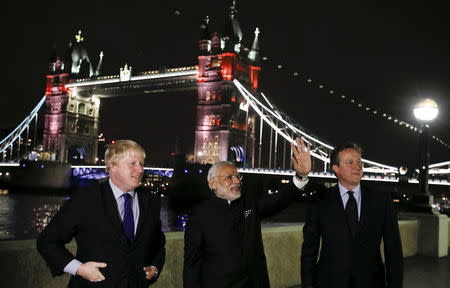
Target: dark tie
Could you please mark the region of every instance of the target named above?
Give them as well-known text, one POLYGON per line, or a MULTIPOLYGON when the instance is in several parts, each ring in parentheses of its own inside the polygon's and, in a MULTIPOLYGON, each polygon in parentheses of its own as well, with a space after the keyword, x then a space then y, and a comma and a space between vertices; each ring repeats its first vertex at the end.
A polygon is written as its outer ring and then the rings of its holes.
POLYGON ((132 208, 132 198, 130 194, 126 193, 123 196, 125 200, 124 203, 124 216, 122 225, 125 236, 131 241, 129 242, 133 241, 134 237, 134 218, 132 208))
POLYGON ((353 237, 355 237, 358 231, 358 225, 359 227, 358 220, 358 211, 356 199, 355 199, 353 191, 348 191, 349 198, 346 205, 345 210, 347 218, 348 223, 353 237))

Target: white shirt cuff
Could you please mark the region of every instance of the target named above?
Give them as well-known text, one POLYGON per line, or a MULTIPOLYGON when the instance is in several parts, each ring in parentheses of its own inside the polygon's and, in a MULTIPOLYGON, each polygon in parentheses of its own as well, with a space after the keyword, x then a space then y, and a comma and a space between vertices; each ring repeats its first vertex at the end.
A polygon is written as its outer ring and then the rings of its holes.
POLYGON ((297 179, 297 176, 296 178, 294 174, 293 179, 293 183, 297 188, 301 190, 306 186, 309 181, 309 179, 305 180, 306 181, 301 181, 297 179))
POLYGON ((66 265, 63 270, 65 272, 70 274, 74 276, 76 276, 76 273, 79 267, 82 263, 78 260, 76 259, 74 259, 66 265))

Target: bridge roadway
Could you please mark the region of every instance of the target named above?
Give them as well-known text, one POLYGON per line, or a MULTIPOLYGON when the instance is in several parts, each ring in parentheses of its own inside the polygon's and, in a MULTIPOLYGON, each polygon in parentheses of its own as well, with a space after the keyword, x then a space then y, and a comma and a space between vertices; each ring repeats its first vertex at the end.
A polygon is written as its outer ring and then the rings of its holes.
MULTIPOLYGON (((105 166, 97 165, 72 165, 72 175, 76 177, 93 179, 94 178, 102 178, 106 177, 105 166)), ((285 170, 261 168, 239 168, 238 171, 244 174, 248 173, 251 174, 264 174, 278 176, 294 176, 294 170, 285 170)), ((365 175, 363 176, 363 180, 372 181, 392 183, 398 183, 399 179, 398 175, 384 175, 365 171, 365 175)), ((173 173, 173 168, 153 167, 144 167, 144 170, 153 174, 158 174, 163 176, 172 177, 173 173)), ((312 171, 309 176, 312 178, 316 178, 335 179, 334 175, 328 172, 322 172, 312 171)), ((450 186, 450 182, 449 179, 429 179, 429 184, 439 186, 450 186)), ((20 165, 17 163, 0 163, 0 168, 6 169, 9 167, 16 167, 20 165)), ((409 178, 407 183, 414 184, 418 184, 418 180, 415 178, 409 178)), ((6 175, 0 174, 1 177, 6 175)))
MULTIPOLYGON (((264 168, 239 168, 238 171, 243 174, 247 173, 252 174, 263 174, 281 176, 293 176, 295 171, 291 170, 268 169, 264 168)), ((366 171, 364 177, 363 175, 363 180, 372 181, 384 182, 399 183, 399 178, 395 175, 386 175, 374 174, 366 171)), ((88 174, 92 171, 100 170, 101 169, 105 169, 105 166, 93 166, 85 165, 81 166, 74 165, 72 167, 74 176, 79 175, 88 174)), ((148 167, 144 167, 144 170, 148 172, 152 172, 160 174, 164 174, 166 176, 171 177, 173 173, 173 168, 148 167)), ((309 176, 313 178, 317 178, 336 179, 334 175, 330 173, 326 172, 316 172, 312 171, 309 176)), ((443 185, 450 186, 450 181, 443 179, 433 180, 435 179, 430 179, 428 184, 435 185, 443 185)), ((418 184, 418 180, 414 178, 410 178, 407 183, 418 184)))

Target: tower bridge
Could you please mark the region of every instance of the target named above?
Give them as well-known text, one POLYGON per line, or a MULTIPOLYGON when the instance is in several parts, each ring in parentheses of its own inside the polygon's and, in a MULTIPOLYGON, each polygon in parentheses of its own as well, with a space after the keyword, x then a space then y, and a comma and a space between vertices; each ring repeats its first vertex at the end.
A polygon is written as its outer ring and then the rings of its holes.
MULTIPOLYGON (((195 163, 212 163, 222 160, 231 160, 246 173, 266 173, 263 171, 288 171, 283 173, 290 173, 290 144, 295 136, 300 136, 313 147, 311 153, 314 158, 312 175, 319 177, 334 177, 329 174, 329 156, 333 147, 302 129, 296 121, 275 107, 267 96, 259 90, 260 59, 259 52, 259 28, 255 30, 251 47, 245 47, 235 5, 228 12, 227 26, 224 31, 211 31, 208 16, 202 22, 198 62, 191 65, 159 70, 134 71, 132 66, 125 65, 114 75, 102 75, 103 52, 101 52, 95 69, 84 46, 81 31, 77 34, 64 59, 55 54, 51 57, 44 97, 18 127, 0 142, 0 160, 4 163, 16 163, 31 151, 29 133, 36 125, 39 113, 45 119, 41 147, 53 161, 92 164, 96 164, 100 117, 99 112, 102 99, 114 97, 179 92, 197 96, 196 115, 195 139, 193 155, 195 163)), ((398 168, 364 158, 366 176, 374 180, 399 182, 398 168)), ((436 175, 436 180, 431 177, 430 183, 447 185, 448 178, 443 180, 442 175, 448 175, 450 162, 444 161, 430 166, 430 174, 436 175)), ((34 138, 33 145, 38 144, 34 138)))
POLYGON ((92 97, 92 95, 101 98, 120 97, 132 95, 137 95, 153 93, 193 90, 197 90, 197 82, 198 66, 190 66, 161 70, 154 70, 141 72, 136 75, 132 75, 132 67, 125 67, 121 68, 120 74, 107 76, 98 77, 95 79, 88 78, 80 79, 76 79, 72 82, 66 84, 65 87, 69 89, 81 97, 92 97))

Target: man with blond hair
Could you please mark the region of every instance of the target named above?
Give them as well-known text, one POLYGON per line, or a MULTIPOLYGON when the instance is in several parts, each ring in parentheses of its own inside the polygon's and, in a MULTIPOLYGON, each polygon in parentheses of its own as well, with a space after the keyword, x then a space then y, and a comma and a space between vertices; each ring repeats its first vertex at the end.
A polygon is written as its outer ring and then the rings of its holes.
POLYGON ((109 145, 105 154, 106 169, 109 174, 109 179, 102 183, 92 185, 74 192, 37 239, 37 249, 47 263, 54 277, 67 272, 72 275, 68 284, 70 288, 85 287, 101 287, 140 288, 147 287, 156 281, 163 267, 165 258, 165 237, 161 230, 159 198, 139 189, 144 170, 145 150, 137 143, 130 140, 119 140, 109 145), (77 244, 77 252, 75 256, 64 246, 74 238, 77 244))

